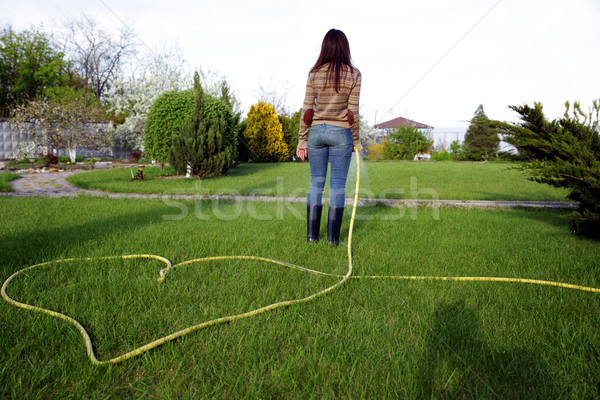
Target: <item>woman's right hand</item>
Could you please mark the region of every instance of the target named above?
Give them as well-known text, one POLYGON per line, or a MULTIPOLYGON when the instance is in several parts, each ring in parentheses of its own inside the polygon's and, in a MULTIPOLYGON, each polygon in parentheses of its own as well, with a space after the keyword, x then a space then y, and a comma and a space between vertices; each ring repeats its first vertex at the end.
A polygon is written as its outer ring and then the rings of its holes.
POLYGON ((307 148, 298 148, 296 154, 303 162, 307 156, 307 148))

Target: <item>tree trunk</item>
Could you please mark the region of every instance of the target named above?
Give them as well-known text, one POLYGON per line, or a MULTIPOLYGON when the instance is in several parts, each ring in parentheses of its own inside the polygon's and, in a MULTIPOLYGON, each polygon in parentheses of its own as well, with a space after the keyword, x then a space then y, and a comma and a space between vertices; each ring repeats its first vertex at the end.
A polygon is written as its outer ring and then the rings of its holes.
POLYGON ((67 148, 71 163, 73 163, 73 165, 76 161, 76 146, 70 147, 72 146, 68 146, 67 148))

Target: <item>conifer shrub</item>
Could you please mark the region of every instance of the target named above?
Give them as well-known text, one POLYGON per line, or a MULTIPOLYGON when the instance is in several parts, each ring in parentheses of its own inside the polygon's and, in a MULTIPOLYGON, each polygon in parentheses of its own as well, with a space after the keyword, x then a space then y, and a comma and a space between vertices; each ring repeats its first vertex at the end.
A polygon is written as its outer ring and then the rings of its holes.
POLYGON ((499 129, 503 135, 503 139, 517 148, 520 154, 527 155, 529 160, 521 163, 519 168, 527 172, 530 180, 570 190, 568 198, 579 202, 578 210, 566 216, 573 221, 573 231, 600 240, 600 129, 598 121, 600 110, 600 101, 595 101, 592 110, 587 114, 582 111, 577 102, 572 116, 569 112, 569 103, 564 117, 551 121, 546 120, 540 103, 536 103, 533 108, 526 105, 509 107, 520 115, 521 123, 513 124, 490 120, 490 125, 499 129))
POLYGON ((282 126, 284 137, 285 142, 288 148, 288 159, 291 159, 295 156, 298 143, 298 137, 301 113, 301 109, 293 114, 291 118, 283 115, 279 115, 279 120, 282 126))
POLYGON ((187 117, 173 138, 170 150, 170 162, 179 175, 189 171, 195 178, 203 178, 210 175, 223 173, 231 167, 237 158, 237 125, 230 107, 222 101, 203 92, 199 82, 199 77, 196 73, 194 87, 192 91, 194 101, 192 111, 187 117))
POLYGON ((247 124, 244 135, 251 150, 251 157, 254 161, 263 162, 276 162, 285 161, 289 155, 289 151, 288 146, 285 141, 282 126, 274 109, 273 105, 262 102, 252 105, 247 118, 247 124))
MULTIPOLYGON (((163 165, 171 159, 171 148, 173 144, 173 138, 192 117, 197 97, 195 89, 183 91, 171 91, 160 96, 154 103, 149 111, 144 131, 145 153, 147 158, 156 160, 163 165)), ((224 148, 233 148, 232 152, 234 161, 237 156, 237 126, 235 118, 229 106, 222 101, 203 92, 202 98, 204 102, 204 116, 213 117, 218 120, 222 119, 225 125, 222 131, 222 136, 219 143, 224 148)), ((179 172, 185 173, 185 169, 179 172)))

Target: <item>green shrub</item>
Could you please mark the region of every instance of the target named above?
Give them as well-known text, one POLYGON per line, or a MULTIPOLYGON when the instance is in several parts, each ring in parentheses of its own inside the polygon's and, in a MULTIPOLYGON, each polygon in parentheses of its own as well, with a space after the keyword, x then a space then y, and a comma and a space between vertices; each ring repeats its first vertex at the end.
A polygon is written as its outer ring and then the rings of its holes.
POLYGON ((464 147, 457 139, 450 144, 450 152, 453 156, 455 161, 456 160, 464 160, 464 147))
POLYGON ((195 177, 202 178, 217 173, 223 173, 232 166, 237 156, 237 136, 236 121, 230 107, 224 102, 204 93, 199 82, 199 76, 197 73, 194 78, 194 104, 193 113, 187 119, 177 134, 173 137, 170 158, 171 164, 178 174, 187 172, 188 168, 195 177))
POLYGON ((432 152, 431 156, 431 160, 436 161, 454 161, 455 159, 454 155, 445 150, 438 152, 432 152))
POLYGON ((190 90, 185 91, 173 91, 165 93, 158 98, 152 105, 148 114, 144 131, 144 148, 146 153, 149 158, 154 159, 163 166, 169 158, 170 150, 172 143, 172 136, 179 131, 186 120, 191 115, 194 102, 194 93, 190 90))
POLYGON ((413 160, 416 154, 428 152, 433 144, 433 140, 428 138, 425 133, 418 129, 413 127, 401 127, 391 131, 389 134, 387 139, 384 143, 383 154, 385 159, 390 160, 413 160))
MULTIPOLYGON (((195 94, 194 89, 183 91, 173 91, 165 93, 156 100, 149 111, 144 131, 145 151, 147 158, 154 159, 163 166, 170 158, 173 135, 179 133, 185 123, 192 116, 195 102, 195 94)), ((205 116, 223 117, 225 125, 225 134, 222 139, 224 147, 237 146, 237 128, 234 116, 229 106, 217 98, 204 93, 205 116)), ((234 148, 234 156, 237 157, 237 150, 234 148)))

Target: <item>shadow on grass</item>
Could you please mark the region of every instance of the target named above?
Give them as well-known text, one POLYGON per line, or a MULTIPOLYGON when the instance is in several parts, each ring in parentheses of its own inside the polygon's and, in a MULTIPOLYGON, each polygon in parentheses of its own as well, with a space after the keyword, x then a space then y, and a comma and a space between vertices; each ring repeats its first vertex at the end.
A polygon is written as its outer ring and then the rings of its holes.
MULTIPOLYGON (((548 197, 536 198, 538 197, 529 193, 506 193, 496 192, 478 191, 479 197, 477 197, 477 200, 490 201, 560 201, 569 202, 571 201, 566 196, 562 197, 548 197)), ((471 200, 473 199, 467 198, 462 199, 465 200, 471 200)))
POLYGON ((530 209, 515 209, 511 216, 519 220, 528 219, 538 223, 540 222, 552 227, 558 228, 557 234, 563 234, 575 237, 575 238, 586 239, 585 237, 576 235, 572 233, 573 226, 572 225, 572 221, 566 216, 572 212, 571 210, 552 210, 530 209))
POLYGON ((214 176, 217 177, 235 177, 246 176, 255 174, 260 173, 266 170, 274 168, 280 165, 278 163, 242 163, 230 168, 225 174, 214 176))
POLYGON ((476 310, 471 308, 461 301, 450 303, 439 303, 431 317, 429 333, 426 339, 427 349, 422 363, 421 386, 425 396, 437 398, 478 397, 519 398, 552 398, 554 391, 554 385, 549 366, 545 361, 527 349, 518 346, 501 348, 486 342, 479 329, 480 323, 476 310))
MULTIPOLYGON (((55 227, 53 221, 58 213, 54 211, 49 213, 47 219, 43 221, 41 226, 37 224, 25 229, 20 229, 15 233, 5 233, 0 236, 2 247, 0 254, 0 274, 5 278, 9 275, 25 265, 29 265, 53 259, 58 255, 69 254, 70 249, 88 241, 110 236, 119 231, 133 230, 160 220, 161 216, 154 207, 145 207, 143 211, 132 210, 116 215, 108 215, 102 216, 95 213, 94 217, 81 224, 74 223, 55 227)), ((93 208, 96 199, 90 199, 89 207, 93 208)), ((64 216, 64 218, 77 218, 77 216, 64 216)), ((44 199, 42 203, 53 200, 44 199)), ((37 206, 41 208, 43 204, 38 203, 37 206)), ((54 205, 59 204, 54 200, 54 205)))

